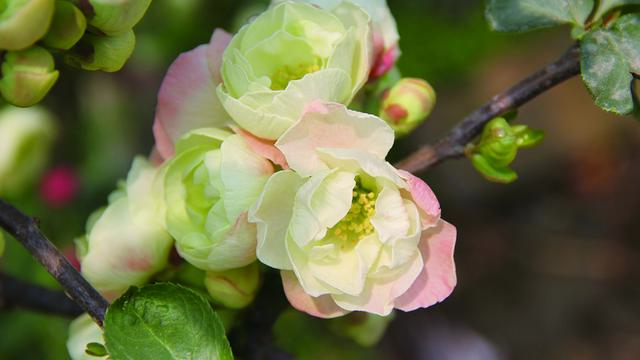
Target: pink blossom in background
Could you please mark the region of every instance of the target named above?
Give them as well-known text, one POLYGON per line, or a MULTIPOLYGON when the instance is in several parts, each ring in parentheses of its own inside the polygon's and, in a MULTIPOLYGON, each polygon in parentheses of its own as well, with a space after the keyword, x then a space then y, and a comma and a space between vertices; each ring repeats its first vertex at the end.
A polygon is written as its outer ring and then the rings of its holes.
POLYGON ((53 168, 46 172, 43 176, 40 185, 40 196, 47 205, 51 207, 61 207, 66 205, 74 199, 79 189, 80 184, 77 173, 74 169, 68 166, 61 165, 53 168))

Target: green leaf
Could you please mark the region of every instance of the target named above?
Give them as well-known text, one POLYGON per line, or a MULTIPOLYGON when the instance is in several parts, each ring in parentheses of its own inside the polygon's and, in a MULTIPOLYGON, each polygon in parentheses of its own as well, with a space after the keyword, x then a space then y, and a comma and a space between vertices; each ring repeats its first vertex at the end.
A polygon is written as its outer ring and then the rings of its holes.
POLYGON ((492 28, 497 31, 520 32, 566 24, 571 24, 579 26, 583 26, 585 22, 588 18, 594 6, 594 0, 489 0, 486 10, 486 16, 492 28))
POLYGON ((593 19, 598 19, 613 9, 628 5, 640 5, 640 0, 600 0, 599 6, 593 19))
POLYGON ((496 166, 489 161, 483 156, 479 154, 475 154, 470 158, 473 165, 480 174, 488 180, 490 181, 502 183, 510 183, 518 179, 517 173, 508 167, 505 166, 503 167, 496 166))
POLYGON ((516 140, 519 148, 529 148, 534 146, 541 142, 544 138, 544 131, 530 128, 524 125, 513 125, 512 129, 517 140, 516 140))
POLYGON ((128 359, 134 360, 218 359, 223 360, 234 359, 222 325, 217 315, 206 300, 195 292, 182 286, 168 283, 161 283, 138 288, 132 287, 108 308, 105 319, 104 334, 107 349, 111 358, 115 360, 128 359))
POLYGON ((634 108, 633 97, 630 89, 633 78, 633 73, 640 74, 640 14, 629 14, 621 17, 608 29, 596 29, 586 34, 581 44, 581 59, 582 77, 586 85, 593 96, 597 105, 605 110, 619 114, 630 114, 634 108))
POLYGON ((87 344, 85 352, 89 355, 97 357, 104 357, 108 355, 108 353, 106 349, 102 344, 94 342, 90 342, 92 343, 87 344))

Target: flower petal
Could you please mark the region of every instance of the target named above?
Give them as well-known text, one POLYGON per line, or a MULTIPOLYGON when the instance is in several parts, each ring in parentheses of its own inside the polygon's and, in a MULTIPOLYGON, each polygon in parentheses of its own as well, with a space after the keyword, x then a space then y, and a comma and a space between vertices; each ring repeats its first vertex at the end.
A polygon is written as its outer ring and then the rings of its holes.
POLYGON ((174 143, 185 133, 191 130, 202 127, 216 127, 223 126, 230 121, 216 95, 216 87, 220 83, 219 66, 217 71, 212 71, 221 60, 222 54, 221 49, 225 47, 231 36, 220 29, 215 31, 210 45, 201 45, 190 51, 181 54, 170 67, 162 83, 158 96, 155 122, 153 128, 159 154, 166 159, 174 154, 174 143))
POLYGON ((456 230, 454 226, 441 219, 436 227, 427 230, 423 232, 421 241, 419 246, 424 262, 424 268, 411 287, 401 296, 396 301, 396 308, 405 311, 409 311, 430 306, 443 300, 451 294, 457 282, 453 255, 456 238, 456 230))
POLYGON ((423 180, 404 170, 398 170, 399 174, 406 180, 409 185, 409 190, 414 201, 418 206, 421 211, 421 218, 424 229, 434 226, 439 222, 441 212, 440 205, 433 191, 423 180))
POLYGON ((394 309, 394 300, 408 289, 419 275, 423 265, 422 258, 416 250, 412 260, 396 272, 391 276, 376 278, 367 278, 367 284, 362 293, 356 296, 352 296, 344 294, 337 295, 333 293, 331 296, 338 306, 344 309, 354 311, 364 311, 384 316, 388 315, 394 309))
POLYGON ((234 132, 244 137, 247 143, 253 151, 277 165, 278 165, 283 169, 290 169, 284 155, 278 148, 276 148, 273 141, 257 137, 250 133, 237 127, 233 126, 232 128, 234 132))
POLYGON ((263 263, 273 268, 291 270, 292 266, 286 251, 285 240, 292 214, 293 205, 296 193, 304 181, 299 175, 292 171, 287 170, 276 173, 269 178, 262 193, 250 211, 249 216, 250 221, 257 224, 258 243, 257 248, 257 257, 263 263))
POLYGON ((385 158, 394 141, 394 132, 385 122, 373 115, 351 111, 341 104, 333 103, 323 103, 319 101, 315 101, 309 105, 299 121, 292 127, 276 142, 276 146, 284 153, 291 168, 305 176, 309 176, 316 171, 327 168, 316 151, 317 148, 333 148, 356 149, 372 154, 381 159, 385 158))
POLYGON ((349 311, 343 309, 338 306, 329 295, 324 295, 317 297, 313 297, 307 294, 301 286, 295 275, 292 271, 282 271, 281 274, 285 293, 287 298, 293 307, 300 311, 304 312, 310 315, 322 318, 335 318, 349 313, 349 311))
POLYGON ((408 188, 408 184, 403 178, 398 175, 397 171, 392 165, 375 155, 368 152, 357 149, 327 148, 317 148, 319 158, 330 168, 335 168, 356 173, 364 173, 374 178, 378 182, 382 184, 392 182, 396 187, 404 189, 408 188))

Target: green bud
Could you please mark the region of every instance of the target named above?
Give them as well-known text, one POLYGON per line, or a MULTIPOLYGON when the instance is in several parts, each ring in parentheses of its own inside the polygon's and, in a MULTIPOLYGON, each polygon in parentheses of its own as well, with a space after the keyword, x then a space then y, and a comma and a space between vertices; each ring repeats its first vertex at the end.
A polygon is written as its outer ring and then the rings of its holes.
POLYGON ((72 4, 66 1, 56 0, 55 10, 52 22, 48 32, 42 41, 47 46, 55 49, 68 50, 78 42, 85 32, 87 25, 86 19, 81 11, 72 4))
POLYGON ((250 304, 254 299, 259 285, 260 275, 257 261, 247 266, 230 270, 217 272, 208 271, 204 281, 204 283, 211 297, 214 301, 223 305, 229 308, 238 309, 243 308, 250 304))
POLYGON ((4 60, 0 67, 2 76, 0 79, 0 93, 8 102, 17 106, 26 107, 31 106, 39 102, 49 91, 58 79, 59 72, 54 69, 55 66, 53 56, 46 50, 40 47, 35 46, 25 50, 6 53, 4 60))
POLYGON ((544 136, 542 131, 530 129, 524 125, 517 125, 511 126, 506 119, 500 117, 492 120, 486 124, 481 135, 480 139, 476 145, 469 145, 466 152, 475 168, 486 178, 491 181, 506 183, 514 182, 517 178, 517 173, 508 167, 515 159, 519 148, 525 148, 534 146, 542 140, 544 136))
POLYGON ((44 36, 50 24, 54 10, 54 0, 0 0, 0 49, 13 50, 19 50, 24 49, 32 45, 38 40, 44 36))
POLYGON ((122 33, 132 29, 141 19, 149 7, 151 0, 88 0, 92 7, 92 16, 90 17, 89 24, 107 34, 114 35, 122 33))
POLYGON ((111 36, 105 36, 88 33, 65 55, 64 59, 68 64, 86 70, 94 71, 99 70, 107 72, 114 72, 120 70, 124 65, 131 55, 135 46, 135 36, 132 29, 119 35, 111 36))
POLYGON ((380 117, 388 123, 394 130, 397 136, 402 136, 407 134, 417 127, 429 116, 435 105, 436 99, 436 95, 433 89, 426 81, 416 78, 404 78, 399 81, 391 88, 383 94, 382 101, 380 108, 380 117))

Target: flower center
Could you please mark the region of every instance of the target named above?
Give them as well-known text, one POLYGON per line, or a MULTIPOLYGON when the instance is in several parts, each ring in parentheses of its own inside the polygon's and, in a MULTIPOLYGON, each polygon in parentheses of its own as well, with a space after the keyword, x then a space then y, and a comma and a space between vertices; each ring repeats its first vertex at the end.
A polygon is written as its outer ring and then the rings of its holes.
POLYGON ((285 65, 276 70, 270 77, 271 81, 271 90, 285 90, 290 81, 301 79, 303 77, 307 74, 315 72, 321 69, 321 68, 318 62, 311 64, 300 64, 296 66, 285 65))
POLYGON ((333 227, 328 232, 341 242, 340 247, 343 249, 354 246, 362 239, 373 232, 374 228, 370 220, 375 213, 375 206, 377 194, 365 188, 361 185, 360 180, 356 177, 356 185, 352 193, 352 205, 345 217, 333 227))

